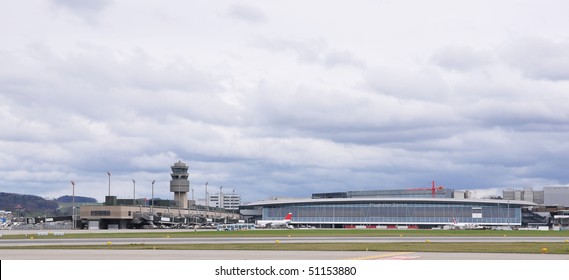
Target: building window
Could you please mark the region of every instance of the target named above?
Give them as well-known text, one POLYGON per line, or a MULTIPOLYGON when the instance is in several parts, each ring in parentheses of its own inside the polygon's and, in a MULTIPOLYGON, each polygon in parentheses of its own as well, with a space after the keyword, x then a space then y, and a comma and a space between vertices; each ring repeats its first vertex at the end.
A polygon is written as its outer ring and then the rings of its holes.
POLYGON ((91 211, 91 216, 110 216, 110 211, 108 210, 105 210, 101 211, 91 211))

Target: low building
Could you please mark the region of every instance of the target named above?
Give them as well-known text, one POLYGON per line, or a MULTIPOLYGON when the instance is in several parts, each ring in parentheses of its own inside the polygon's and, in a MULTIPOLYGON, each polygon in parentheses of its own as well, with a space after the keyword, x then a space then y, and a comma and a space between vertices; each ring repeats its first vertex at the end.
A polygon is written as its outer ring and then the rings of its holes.
POLYGON ((239 214, 228 211, 224 211, 223 209, 197 206, 192 208, 162 207, 139 206, 103 205, 83 205, 80 210, 81 227, 92 229, 114 229, 137 228, 149 228, 157 226, 175 226, 214 223, 218 223, 235 222, 239 220, 239 214))

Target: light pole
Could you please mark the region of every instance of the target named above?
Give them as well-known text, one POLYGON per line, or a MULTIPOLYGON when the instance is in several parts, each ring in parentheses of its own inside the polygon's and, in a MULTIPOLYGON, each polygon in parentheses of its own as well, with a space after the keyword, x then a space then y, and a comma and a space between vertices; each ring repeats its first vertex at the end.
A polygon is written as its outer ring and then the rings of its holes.
POLYGON ((111 175, 110 171, 107 171, 108 177, 108 196, 112 195, 111 194, 110 189, 110 181, 111 175))
POLYGON ((221 209, 222 205, 222 198, 223 200, 222 190, 223 186, 220 186, 219 197, 218 202, 219 200, 219 206, 221 209))
POLYGON ((133 185, 133 207, 136 203, 136 199, 135 196, 136 198, 135 189, 136 189, 135 184, 135 179, 132 179, 133 185))
POLYGON ((223 206, 222 202, 223 198, 222 190, 223 186, 220 186, 218 201, 219 203, 219 217, 220 221, 223 215, 222 210, 222 204, 223 206))
POLYGON ((207 188, 208 184, 208 182, 206 182, 205 185, 205 203, 207 208, 209 205, 209 200, 207 188))
POLYGON ((74 194, 74 190, 75 184, 73 180, 71 180, 72 188, 72 228, 75 229, 75 209, 74 194))
POLYGON ((192 194, 192 201, 195 212, 192 216, 191 206, 188 202, 187 214, 189 217, 188 224, 193 216, 194 218, 197 212, 197 205, 195 201, 194 194, 194 188, 190 187, 192 194))
POLYGON ((151 208, 151 213, 153 216, 153 212, 154 198, 154 188, 155 180, 153 180, 152 183, 152 193, 151 208))
POLYGON ((231 203, 231 207, 233 214, 235 211, 234 207, 235 209, 234 203, 235 205, 235 189, 233 189, 232 194, 231 203))

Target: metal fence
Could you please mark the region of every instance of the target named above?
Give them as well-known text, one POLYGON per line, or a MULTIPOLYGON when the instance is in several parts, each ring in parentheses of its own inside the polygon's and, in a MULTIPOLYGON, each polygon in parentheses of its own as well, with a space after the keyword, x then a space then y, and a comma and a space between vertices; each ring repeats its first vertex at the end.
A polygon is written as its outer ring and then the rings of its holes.
POLYGON ((73 229, 73 225, 72 222, 51 222, 47 223, 29 224, 24 224, 12 225, 11 228, 13 230, 56 230, 73 229))

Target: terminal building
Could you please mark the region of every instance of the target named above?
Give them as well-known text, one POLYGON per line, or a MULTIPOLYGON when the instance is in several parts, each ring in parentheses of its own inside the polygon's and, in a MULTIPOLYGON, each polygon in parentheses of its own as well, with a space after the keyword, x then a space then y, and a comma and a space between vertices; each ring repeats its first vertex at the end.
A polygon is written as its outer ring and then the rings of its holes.
MULTIPOLYGON (((225 209, 218 205, 210 206, 196 205, 194 200, 188 200, 188 193, 190 189, 190 184, 188 171, 189 167, 186 163, 179 161, 171 166, 170 192, 174 193, 173 200, 149 199, 118 199, 114 196, 107 196, 103 205, 81 205, 80 210, 80 217, 77 228, 102 229, 147 228, 220 223, 235 222, 239 221, 239 213, 233 209, 225 209)), ((227 199, 235 204, 235 200, 227 199)))
POLYGON ((366 227, 371 228, 433 228, 463 224, 468 224, 486 227, 522 227, 522 208, 537 206, 533 202, 517 200, 476 199, 468 198, 465 191, 456 191, 450 189, 436 188, 431 189, 356 191, 325 193, 315 193, 308 199, 279 199, 253 202, 242 209, 242 213, 250 219, 275 220, 281 220, 289 213, 293 214, 291 225, 298 227, 341 228, 366 227))
POLYGON ((548 220, 547 224, 551 226, 552 228, 557 226, 564 229, 569 229, 569 186, 547 186, 542 188, 542 190, 535 190, 531 187, 515 190, 517 189, 510 188, 503 191, 503 199, 508 200, 522 200, 536 203, 538 207, 533 207, 532 211, 524 211, 525 216, 528 218, 528 224, 536 223, 544 223, 539 221, 548 220))

